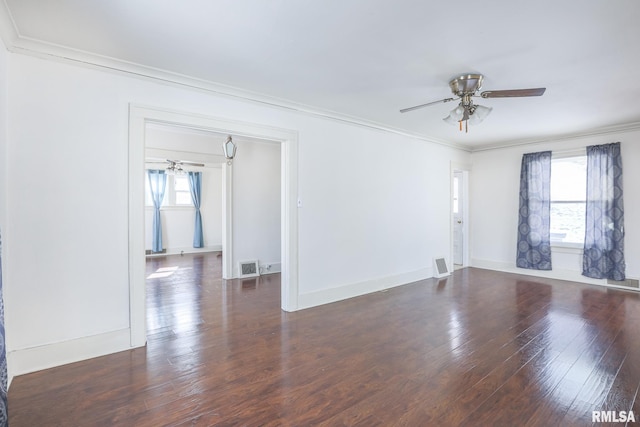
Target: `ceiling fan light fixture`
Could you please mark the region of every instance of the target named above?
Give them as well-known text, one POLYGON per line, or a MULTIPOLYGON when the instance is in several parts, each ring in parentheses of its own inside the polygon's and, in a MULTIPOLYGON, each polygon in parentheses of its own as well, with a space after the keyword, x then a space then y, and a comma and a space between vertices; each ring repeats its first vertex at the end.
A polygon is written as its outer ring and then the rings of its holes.
POLYGON ((460 105, 457 106, 457 107, 451 110, 449 116, 443 119, 445 122, 451 125, 458 125, 458 122, 462 120, 464 115, 464 111, 465 111, 464 107, 460 105))
POLYGON ((475 109, 469 120, 471 124, 475 125, 481 123, 491 112, 493 108, 491 107, 487 107, 480 105, 475 105, 475 109))
MULTIPOLYGON (((482 87, 484 76, 478 73, 461 74, 449 81, 449 85, 452 93, 461 100, 460 104, 450 112, 449 116, 443 119, 446 123, 459 126, 461 132, 463 129, 463 120, 465 131, 468 131, 468 124, 479 124, 491 113, 492 108, 474 104, 471 98, 480 96, 483 98, 506 98, 542 96, 546 91, 545 87, 524 89, 497 90, 481 92, 478 96, 479 91, 482 87)), ((456 98, 446 98, 441 100, 427 103, 407 108, 401 109, 399 113, 404 113, 437 104, 456 100, 456 98)))

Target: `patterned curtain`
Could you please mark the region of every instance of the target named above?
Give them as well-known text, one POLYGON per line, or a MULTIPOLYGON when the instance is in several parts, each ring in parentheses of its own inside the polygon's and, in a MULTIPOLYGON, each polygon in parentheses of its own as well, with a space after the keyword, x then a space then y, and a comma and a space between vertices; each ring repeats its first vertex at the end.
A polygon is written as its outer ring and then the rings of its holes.
POLYGON ((587 147, 587 186, 585 239, 583 257, 583 276, 600 279, 625 280, 623 191, 622 182, 622 163, 620 143, 616 143, 592 146, 587 147))
POLYGON ((3 293, 2 276, 2 267, 1 258, 2 246, 1 235, 0 237, 0 426, 4 427, 8 425, 7 391, 8 382, 7 365, 6 355, 5 338, 4 315, 3 293))
POLYGON ((550 189, 551 167, 551 151, 524 154, 522 159, 520 181, 519 216, 516 266, 522 268, 541 270, 551 270, 552 266, 551 259, 550 236, 550 189))
POLYGON ((162 252, 163 248, 162 235, 160 208, 165 194, 167 177, 164 170, 147 170, 147 173, 152 199, 154 206, 153 228, 152 245, 152 252, 157 253, 162 252))

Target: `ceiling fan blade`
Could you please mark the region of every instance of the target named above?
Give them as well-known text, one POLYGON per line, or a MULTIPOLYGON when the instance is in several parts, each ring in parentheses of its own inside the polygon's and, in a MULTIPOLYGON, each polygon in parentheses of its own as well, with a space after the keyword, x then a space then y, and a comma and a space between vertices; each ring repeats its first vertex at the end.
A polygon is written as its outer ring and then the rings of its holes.
POLYGON ((400 113, 404 113, 418 109, 432 105, 449 102, 454 100, 457 98, 448 98, 444 99, 416 106, 403 109, 400 110, 400 113))
POLYGON ((546 88, 533 88, 529 89, 504 90, 492 91, 485 91, 481 93, 481 98, 494 98, 517 97, 521 97, 540 96, 544 94, 546 88))

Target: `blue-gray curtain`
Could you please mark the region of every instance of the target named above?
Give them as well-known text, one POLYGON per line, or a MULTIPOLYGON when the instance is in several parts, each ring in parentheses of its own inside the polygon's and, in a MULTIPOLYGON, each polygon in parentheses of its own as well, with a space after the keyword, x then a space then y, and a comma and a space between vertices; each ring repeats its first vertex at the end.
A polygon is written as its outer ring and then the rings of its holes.
POLYGON ((165 194, 167 177, 164 170, 147 170, 147 174, 149 182, 154 209, 153 227, 152 250, 154 253, 162 252, 163 247, 162 238, 162 232, 160 210, 161 205, 165 194))
POLYGON ((8 426, 7 388, 8 384, 7 363, 6 357, 4 312, 3 295, 2 270, 1 253, 2 255, 2 246, 1 235, 0 238, 0 426, 4 427, 8 426))
POLYGON ((201 196, 201 192, 202 172, 192 172, 188 172, 191 198, 195 208, 195 227, 193 241, 193 248, 200 248, 204 247, 203 238, 203 231, 201 214, 200 210, 201 196))
POLYGON ((623 191, 622 182, 622 163, 620 142, 610 144, 598 145, 587 147, 587 186, 585 239, 583 257, 583 276, 600 279, 625 280, 623 191))
POLYGON ((552 270, 550 239, 550 189, 551 167, 551 151, 540 152, 524 154, 522 159, 520 181, 519 214, 518 234, 516 266, 522 268, 541 270, 552 270))

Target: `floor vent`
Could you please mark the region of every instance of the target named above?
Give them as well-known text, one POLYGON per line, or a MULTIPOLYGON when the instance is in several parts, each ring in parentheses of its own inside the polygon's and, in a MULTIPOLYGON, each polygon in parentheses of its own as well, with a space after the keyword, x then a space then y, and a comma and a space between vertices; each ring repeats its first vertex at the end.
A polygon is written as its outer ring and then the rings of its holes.
POLYGON ((244 261, 239 263, 239 278, 255 277, 259 275, 259 267, 257 259, 256 261, 244 261))
POLYGON ((439 278, 447 276, 451 275, 447 266, 446 261, 444 257, 440 257, 438 258, 434 258, 434 277, 439 278))
POLYGON ((625 287, 636 289, 640 289, 640 283, 638 279, 627 279, 623 281, 607 280, 607 284, 625 287))

